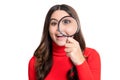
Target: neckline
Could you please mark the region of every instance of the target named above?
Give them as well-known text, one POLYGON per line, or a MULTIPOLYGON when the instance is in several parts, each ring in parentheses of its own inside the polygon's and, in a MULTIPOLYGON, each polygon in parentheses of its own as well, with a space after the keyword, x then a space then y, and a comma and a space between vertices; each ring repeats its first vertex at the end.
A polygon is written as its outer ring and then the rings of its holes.
POLYGON ((52 42, 52 48, 54 57, 55 56, 66 56, 66 52, 64 51, 65 47, 66 46, 60 46, 58 45, 54 42, 52 42))

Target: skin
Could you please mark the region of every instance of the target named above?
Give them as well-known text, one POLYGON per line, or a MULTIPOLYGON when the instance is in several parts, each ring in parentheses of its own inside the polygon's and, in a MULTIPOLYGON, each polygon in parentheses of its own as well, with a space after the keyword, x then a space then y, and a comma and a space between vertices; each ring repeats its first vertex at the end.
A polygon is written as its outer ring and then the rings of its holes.
POLYGON ((82 52, 78 42, 74 39, 71 37, 67 37, 69 38, 62 36, 58 30, 58 22, 61 18, 65 16, 69 16, 70 15, 66 12, 62 10, 57 10, 52 14, 49 28, 49 32, 52 39, 57 45, 61 46, 65 46, 65 50, 66 54, 71 60, 75 65, 79 65, 83 63, 85 60, 85 59, 82 52))

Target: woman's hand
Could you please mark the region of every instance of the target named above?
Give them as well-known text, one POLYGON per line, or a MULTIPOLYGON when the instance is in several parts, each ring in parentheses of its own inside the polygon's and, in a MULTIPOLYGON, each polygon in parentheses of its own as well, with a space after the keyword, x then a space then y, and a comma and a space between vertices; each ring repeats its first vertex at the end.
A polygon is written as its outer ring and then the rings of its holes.
POLYGON ((70 57, 71 61, 76 65, 78 65, 82 64, 85 60, 85 59, 82 52, 78 42, 74 39, 72 37, 68 37, 67 41, 65 45, 66 49, 65 47, 65 51, 68 57, 70 57))

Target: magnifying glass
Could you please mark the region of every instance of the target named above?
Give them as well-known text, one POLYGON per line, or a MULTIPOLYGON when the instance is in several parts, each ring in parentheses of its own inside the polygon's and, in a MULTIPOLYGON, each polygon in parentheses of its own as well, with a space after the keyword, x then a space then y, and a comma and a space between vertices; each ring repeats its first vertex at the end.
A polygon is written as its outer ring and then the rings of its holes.
POLYGON ((67 37, 71 37, 75 35, 78 31, 79 30, 79 26, 77 20, 73 17, 69 16, 66 16, 62 17, 58 23, 58 30, 63 36, 67 37))

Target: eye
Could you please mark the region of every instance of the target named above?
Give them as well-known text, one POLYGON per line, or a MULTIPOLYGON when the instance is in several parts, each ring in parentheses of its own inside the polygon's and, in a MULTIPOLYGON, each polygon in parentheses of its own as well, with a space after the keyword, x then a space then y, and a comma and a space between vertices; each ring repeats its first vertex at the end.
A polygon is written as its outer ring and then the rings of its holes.
POLYGON ((71 21, 67 19, 65 19, 61 22, 63 22, 63 24, 67 24, 71 23, 71 21))
POLYGON ((52 26, 56 26, 57 24, 57 22, 51 22, 50 25, 52 26))

